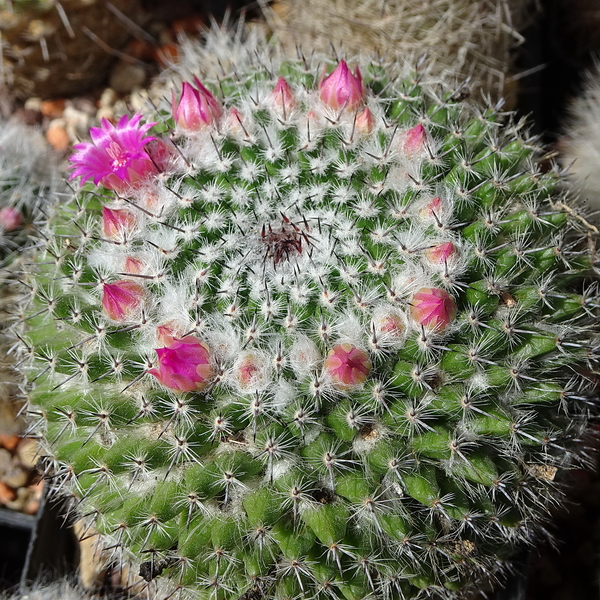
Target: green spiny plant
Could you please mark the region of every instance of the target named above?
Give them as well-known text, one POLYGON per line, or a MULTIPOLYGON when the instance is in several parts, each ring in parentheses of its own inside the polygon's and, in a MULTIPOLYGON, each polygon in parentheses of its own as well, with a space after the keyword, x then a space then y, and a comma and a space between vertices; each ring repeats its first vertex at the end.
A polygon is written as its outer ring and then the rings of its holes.
POLYGON ((597 297, 591 244, 576 213, 564 206, 559 173, 538 167, 538 151, 519 123, 492 107, 479 108, 418 68, 389 79, 385 64, 364 62, 357 68, 317 57, 279 61, 266 54, 211 81, 185 82, 170 104, 145 124, 139 114, 91 129, 92 142, 79 144, 71 162, 82 187, 50 213, 29 267, 22 275, 30 300, 16 317, 29 413, 48 459, 48 474, 56 492, 67 493, 93 533, 99 532, 113 559, 132 561, 147 581, 170 579, 171 594, 210 599, 379 598, 450 597, 497 573, 516 545, 529 542, 556 497, 556 472, 571 465, 592 404, 597 297))

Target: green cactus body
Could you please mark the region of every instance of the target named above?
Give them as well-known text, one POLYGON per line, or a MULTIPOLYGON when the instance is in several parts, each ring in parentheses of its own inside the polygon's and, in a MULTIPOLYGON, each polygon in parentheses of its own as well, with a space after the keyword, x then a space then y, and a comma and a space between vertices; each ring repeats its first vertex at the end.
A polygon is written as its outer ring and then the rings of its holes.
MULTIPOLYGON (((119 192, 88 182, 50 216, 26 282, 33 297, 18 328, 25 350, 30 412, 51 461, 55 487, 68 491, 116 556, 142 563, 145 578, 166 577, 195 598, 402 598, 451 595, 494 571, 515 545, 529 540, 555 494, 554 472, 569 461, 587 419, 594 299, 585 289, 592 262, 574 218, 561 207, 558 175, 537 170, 534 147, 492 109, 480 110, 414 74, 389 82, 381 65, 364 64, 364 90, 357 74, 349 96, 328 96, 322 64, 289 61, 222 78, 206 96, 210 110, 193 116, 160 112, 151 135, 162 139, 162 164, 154 157, 141 178, 119 192)), ((111 161, 128 160, 112 145, 111 161)))

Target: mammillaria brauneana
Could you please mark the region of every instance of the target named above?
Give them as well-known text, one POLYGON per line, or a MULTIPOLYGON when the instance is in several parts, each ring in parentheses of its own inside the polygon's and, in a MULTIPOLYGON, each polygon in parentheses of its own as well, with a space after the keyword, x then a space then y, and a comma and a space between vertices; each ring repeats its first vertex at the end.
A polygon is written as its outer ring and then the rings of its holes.
POLYGON ((160 111, 146 124, 139 115, 93 130, 92 142, 80 144, 71 161, 82 188, 51 215, 25 280, 32 297, 15 329, 22 341, 30 412, 43 443, 55 487, 67 491, 117 559, 137 561, 148 581, 169 574, 174 592, 199 598, 405 598, 450 595, 495 572, 515 544, 530 540, 554 495, 556 469, 569 463, 586 420, 592 386, 586 374, 595 363, 593 326, 596 303, 591 256, 574 216, 562 209, 559 177, 536 167, 536 150, 516 124, 493 108, 477 108, 441 85, 426 85, 417 72, 389 81, 381 64, 320 63, 315 59, 258 65, 218 81, 185 83, 168 111, 160 111))

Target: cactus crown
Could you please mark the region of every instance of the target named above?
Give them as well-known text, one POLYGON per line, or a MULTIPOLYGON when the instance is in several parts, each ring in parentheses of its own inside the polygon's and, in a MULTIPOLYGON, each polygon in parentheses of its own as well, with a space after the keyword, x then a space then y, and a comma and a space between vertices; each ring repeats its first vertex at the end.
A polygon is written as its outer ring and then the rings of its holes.
POLYGON ((578 221, 562 206, 557 173, 538 170, 534 145, 522 136, 521 123, 504 123, 497 109, 474 107, 457 91, 426 83, 418 70, 390 80, 381 64, 348 65, 303 60, 260 64, 210 85, 191 80, 173 97, 172 108, 144 124, 138 115, 91 130, 92 142, 79 145, 72 161, 82 189, 51 214, 27 281, 32 299, 16 326, 25 354, 30 412, 48 455, 55 488, 69 491, 89 523, 107 539, 114 558, 126 556, 139 563, 147 581, 169 574, 176 590, 200 598, 408 598, 451 594, 494 570, 516 542, 528 540, 552 497, 557 468, 568 463, 587 416, 594 296, 583 283, 591 267, 587 247, 580 248, 578 221))

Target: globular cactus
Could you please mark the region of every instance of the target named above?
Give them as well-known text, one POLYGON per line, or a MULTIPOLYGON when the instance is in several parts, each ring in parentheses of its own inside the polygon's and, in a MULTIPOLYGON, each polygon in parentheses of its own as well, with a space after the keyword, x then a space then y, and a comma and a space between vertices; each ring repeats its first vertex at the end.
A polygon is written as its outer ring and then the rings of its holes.
POLYGON ((578 192, 582 201, 586 203, 594 213, 592 219, 598 222, 598 211, 600 207, 600 180, 596 171, 595 166, 600 156, 600 128, 597 123, 600 115, 600 70, 596 67, 587 74, 585 86, 579 95, 571 104, 569 108, 570 115, 565 121, 563 134, 558 143, 558 147, 562 164, 567 171, 574 191, 578 192))
POLYGON ((516 545, 531 540, 555 498, 557 471, 571 464, 592 405, 596 304, 592 243, 576 213, 564 207, 559 174, 537 167, 538 152, 522 127, 494 107, 479 108, 418 69, 390 79, 383 64, 310 59, 278 61, 267 54, 212 81, 190 80, 146 123, 139 114, 91 130, 92 142, 79 144, 71 161, 81 189, 51 213, 23 281, 31 299, 14 325, 21 346, 30 416, 48 459, 48 473, 55 489, 70 494, 91 535, 100 534, 113 560, 132 561, 146 580, 170 580, 170 594, 209 599, 450 597, 497 573, 516 545))

